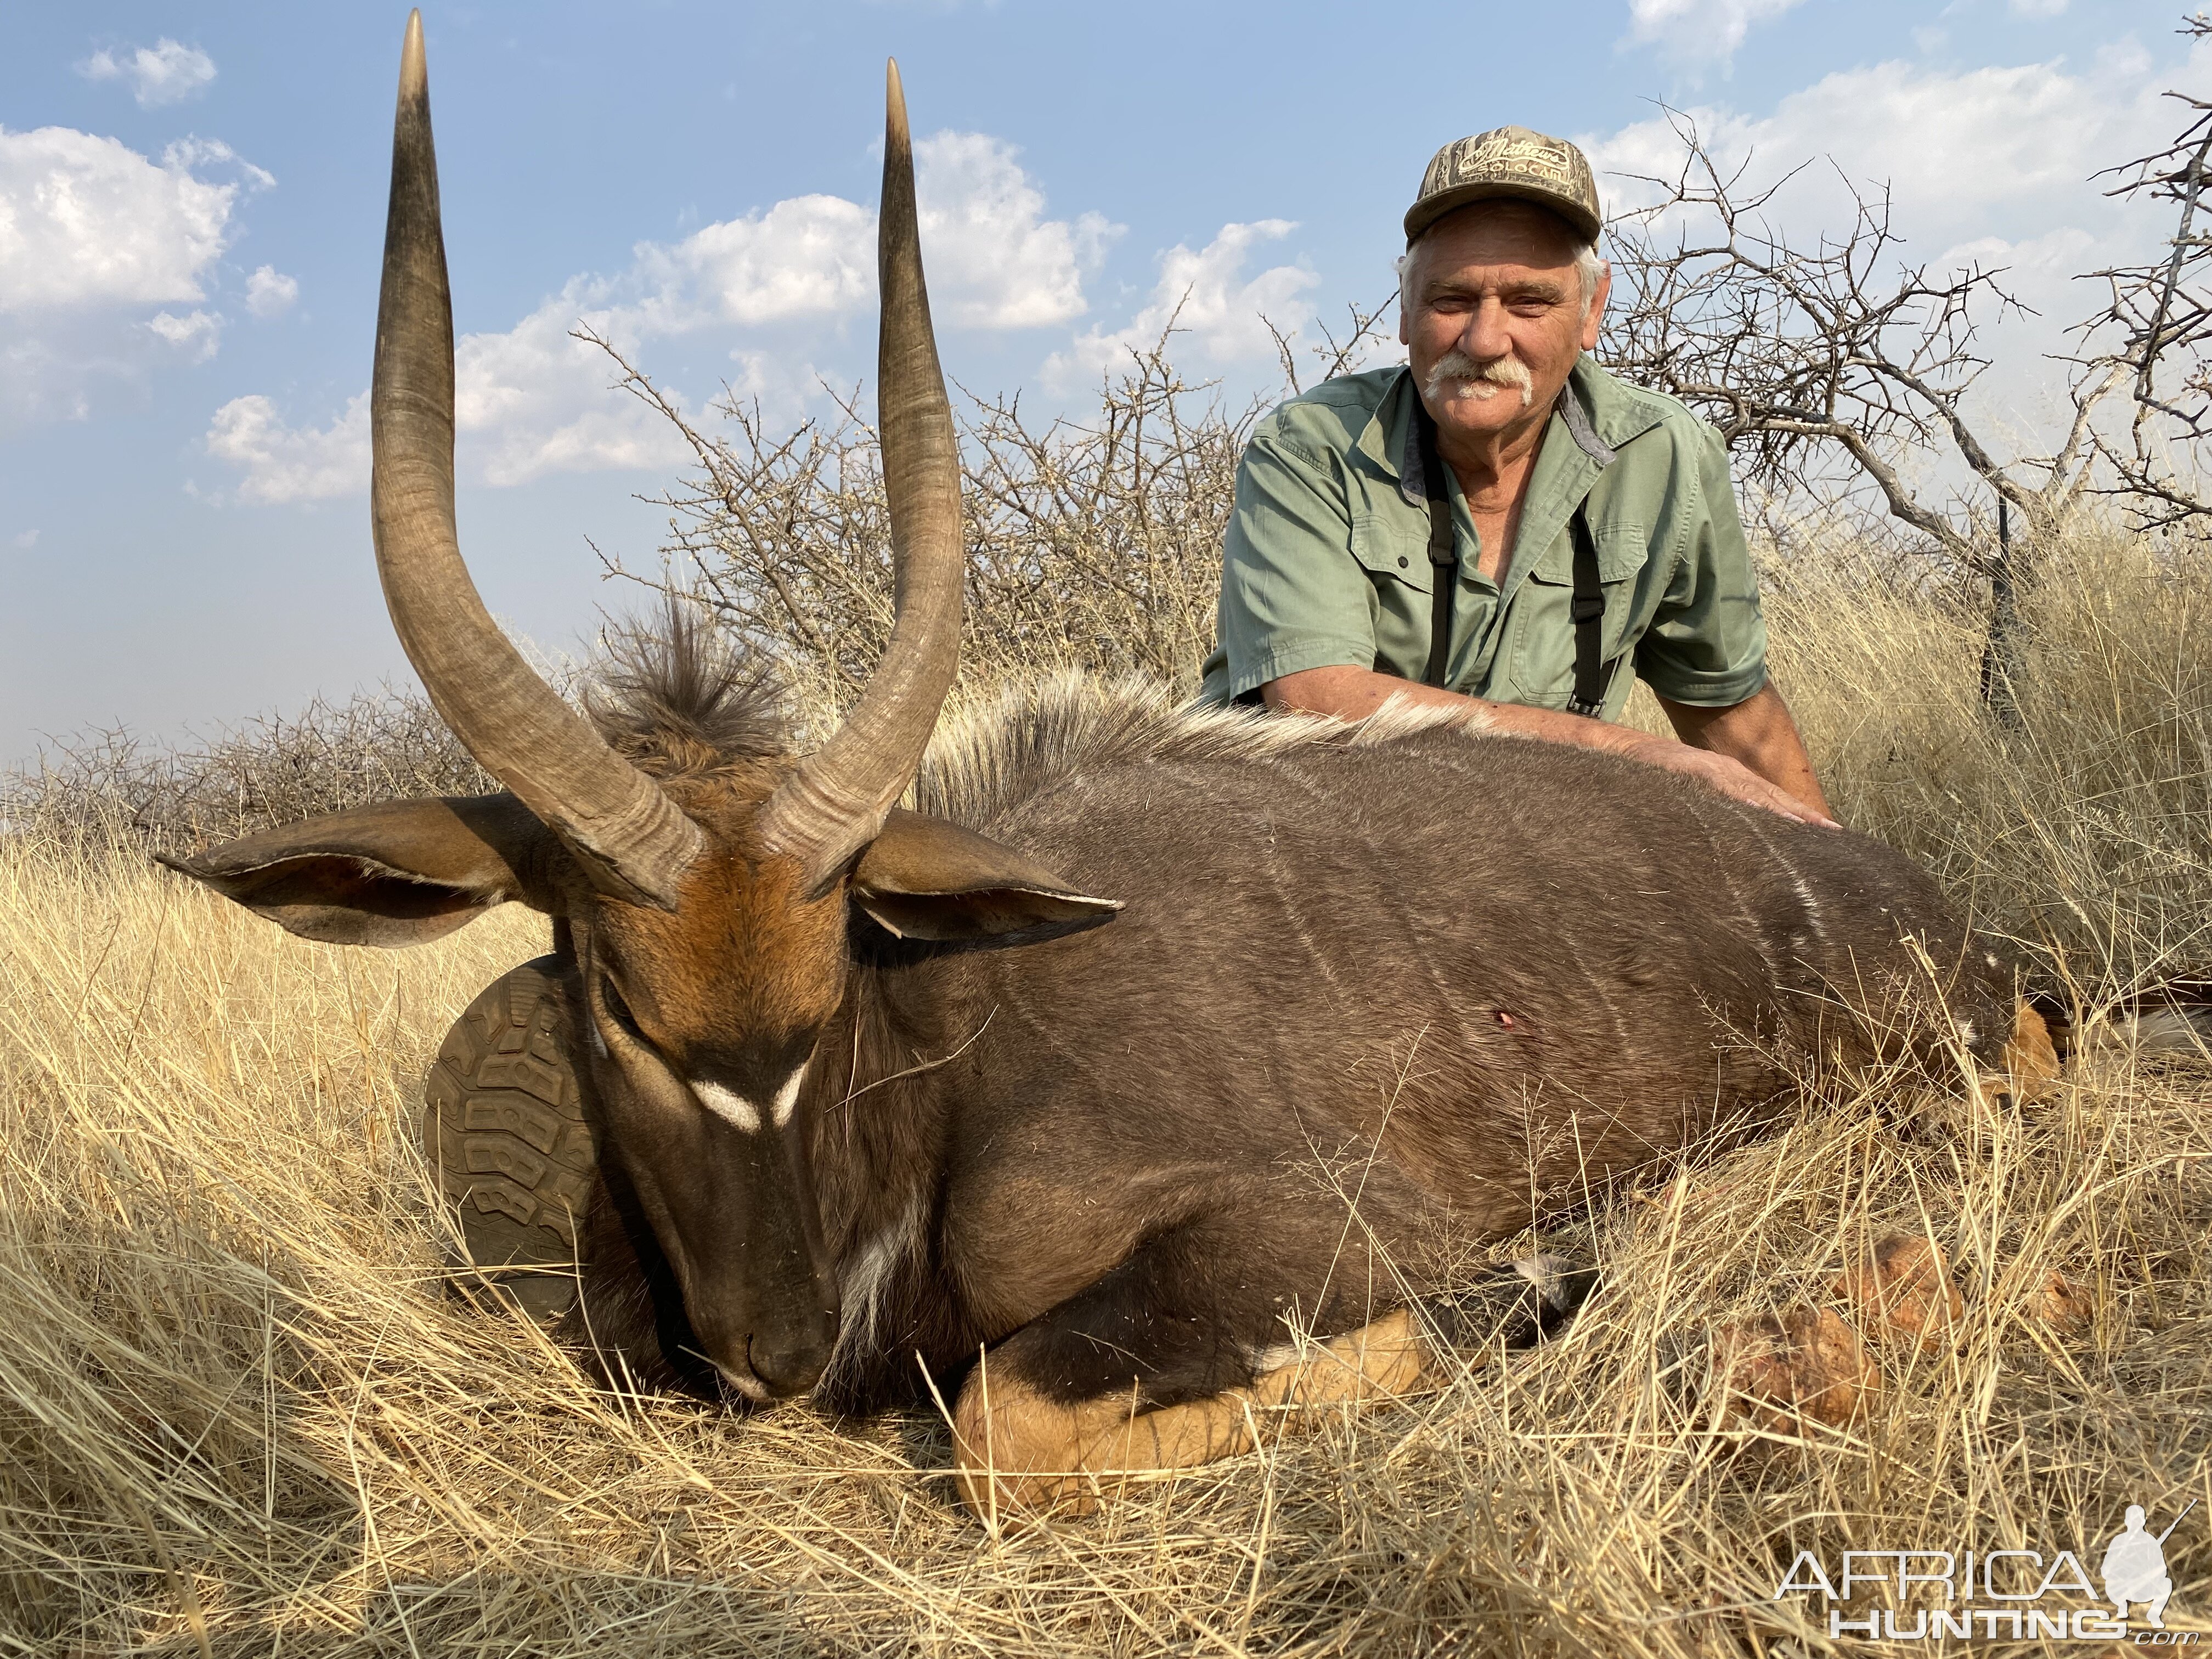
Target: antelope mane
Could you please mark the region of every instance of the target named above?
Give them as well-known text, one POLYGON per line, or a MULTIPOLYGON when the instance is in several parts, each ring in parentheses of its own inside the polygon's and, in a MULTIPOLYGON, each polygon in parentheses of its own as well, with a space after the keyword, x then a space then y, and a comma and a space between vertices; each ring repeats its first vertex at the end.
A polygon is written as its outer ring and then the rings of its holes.
POLYGON ((593 723, 611 748, 641 771, 662 782, 702 781, 787 756, 794 747, 794 727, 774 663, 743 653, 695 610, 672 601, 655 626, 635 622, 614 629, 606 640, 606 656, 584 690, 584 702, 593 723))
MULTIPOLYGON (((973 700, 939 720, 913 789, 916 810, 971 828, 988 824, 1014 806, 1098 769, 1138 764, 1226 760, 1261 763, 1317 746, 1374 746, 1449 726, 1479 733, 1484 724, 1461 713, 1395 702, 1357 726, 1328 718, 1189 704, 1161 682, 1133 678, 1109 680, 1070 670, 973 700)), ((583 696, 588 714, 608 745, 641 771, 663 783, 703 782, 791 757, 801 738, 775 663, 743 651, 694 609, 672 602, 660 617, 616 629, 583 696)))

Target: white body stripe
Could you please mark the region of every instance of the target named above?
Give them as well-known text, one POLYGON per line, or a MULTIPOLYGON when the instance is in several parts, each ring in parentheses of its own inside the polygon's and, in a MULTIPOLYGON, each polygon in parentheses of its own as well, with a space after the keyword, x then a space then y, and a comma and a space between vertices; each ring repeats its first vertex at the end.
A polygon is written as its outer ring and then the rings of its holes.
POLYGON ((1827 937, 1817 915, 1817 901, 1812 890, 1801 874, 1793 874, 1792 878, 1794 888, 1802 904, 1806 921, 1810 927, 1816 940, 1825 945, 1827 937))

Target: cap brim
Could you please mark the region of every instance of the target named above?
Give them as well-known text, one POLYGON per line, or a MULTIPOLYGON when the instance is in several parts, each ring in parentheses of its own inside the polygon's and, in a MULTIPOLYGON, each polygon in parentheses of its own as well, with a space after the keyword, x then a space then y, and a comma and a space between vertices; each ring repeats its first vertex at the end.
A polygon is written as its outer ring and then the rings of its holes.
POLYGON ((1598 238, 1602 224, 1595 214, 1570 198, 1534 187, 1501 181, 1483 181, 1462 185, 1424 199, 1407 210, 1403 222, 1408 246, 1441 218, 1462 208, 1486 200, 1509 199, 1526 202, 1554 213, 1593 244, 1598 238))

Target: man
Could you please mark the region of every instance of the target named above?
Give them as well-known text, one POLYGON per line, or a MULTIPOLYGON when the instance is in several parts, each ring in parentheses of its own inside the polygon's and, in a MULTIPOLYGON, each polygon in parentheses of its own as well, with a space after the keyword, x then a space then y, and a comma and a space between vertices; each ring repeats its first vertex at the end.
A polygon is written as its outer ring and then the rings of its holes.
POLYGON ((1243 461, 1226 542, 1217 648, 1206 664, 1204 696, 1359 720, 1391 699, 1460 708, 1503 732, 1611 750, 1695 776, 1728 793, 1795 818, 1827 823, 1827 807, 1787 706, 1768 679, 1759 601, 1719 434, 1673 400, 1619 382, 1591 361, 1609 289, 1609 270, 1595 252, 1601 219, 1589 164, 1573 144, 1508 126, 1449 144, 1432 160, 1406 222, 1400 331, 1407 365, 1339 378, 1284 404, 1258 426, 1243 461), (1656 693, 1681 741, 1656 738, 1615 723, 1638 676, 1656 693))

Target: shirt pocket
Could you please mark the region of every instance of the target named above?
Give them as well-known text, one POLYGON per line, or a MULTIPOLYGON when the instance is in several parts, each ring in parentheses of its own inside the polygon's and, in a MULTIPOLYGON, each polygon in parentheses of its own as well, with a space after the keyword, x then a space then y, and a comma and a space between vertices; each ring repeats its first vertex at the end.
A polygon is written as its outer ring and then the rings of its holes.
POLYGON ((1406 513, 1359 509, 1352 514, 1352 552, 1370 582, 1371 622, 1376 650, 1373 666, 1378 671, 1416 680, 1424 673, 1432 629, 1434 570, 1427 557, 1427 525, 1425 518, 1416 522, 1406 513))
POLYGON ((1353 512, 1351 532, 1352 552, 1370 578, 1386 595, 1394 587, 1427 596, 1432 592, 1433 569, 1427 555, 1428 525, 1425 517, 1415 528, 1402 514, 1380 514, 1367 507, 1353 512))
MULTIPOLYGON (((1513 675, 1521 700, 1536 707, 1564 708, 1572 694, 1576 629, 1572 620, 1573 543, 1571 528, 1563 529, 1542 558, 1530 568, 1513 603, 1513 675)), ((1641 525, 1615 522, 1592 527, 1604 612, 1601 630, 1602 662, 1613 663, 1633 642, 1638 576, 1650 561, 1649 531, 1641 525)))

